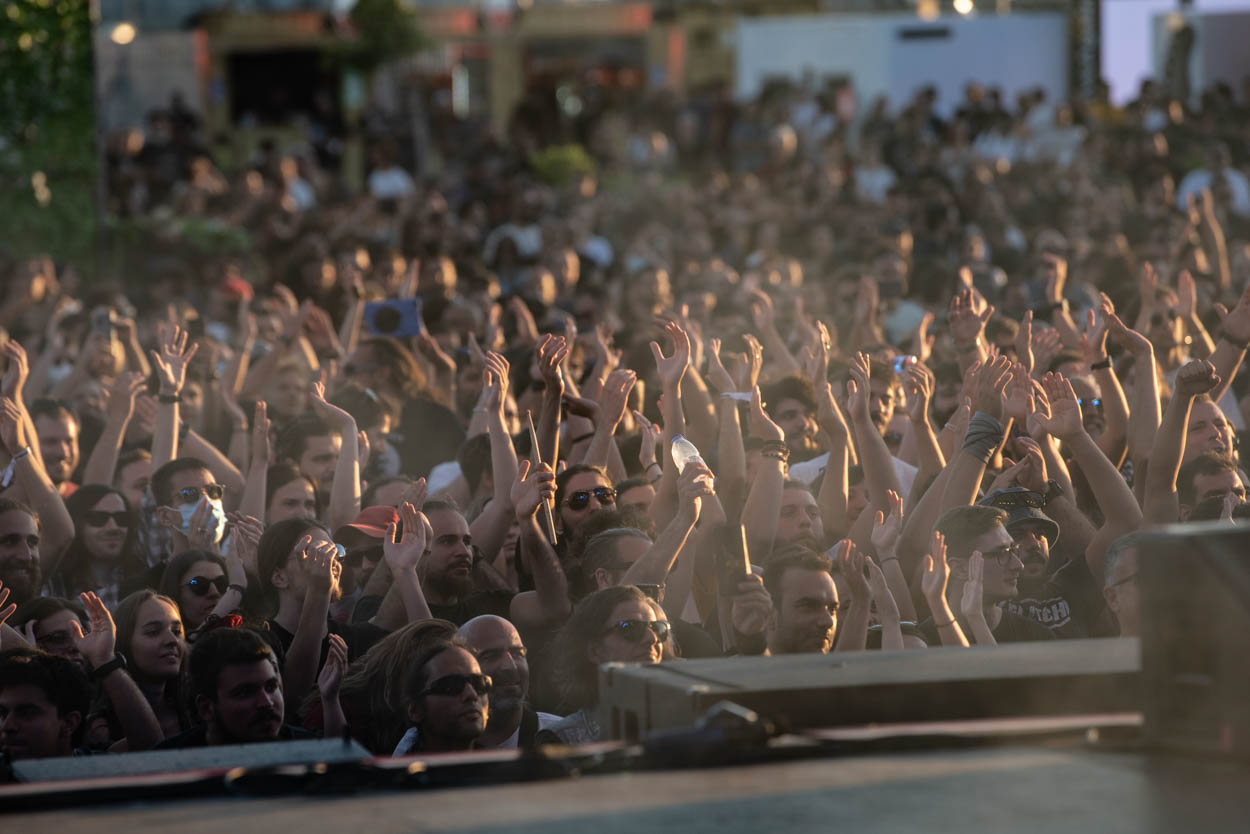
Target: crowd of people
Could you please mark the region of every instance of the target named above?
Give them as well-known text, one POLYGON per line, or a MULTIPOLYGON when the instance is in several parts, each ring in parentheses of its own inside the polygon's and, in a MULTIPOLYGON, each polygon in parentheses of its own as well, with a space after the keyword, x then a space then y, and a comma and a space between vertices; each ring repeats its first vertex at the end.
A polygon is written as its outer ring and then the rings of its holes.
POLYGON ((363 192, 350 194, 308 148, 263 148, 239 170, 221 170, 194 134, 196 121, 155 114, 162 129, 109 161, 116 210, 203 219, 249 234, 249 254, 192 261, 164 251, 131 274, 88 284, 47 258, 3 262, 0 452, 0 751, 10 760, 350 734, 377 756, 599 741, 599 666, 742 655, 909 650, 1138 634, 1142 618, 1136 584, 1139 531, 1161 523, 1242 518, 1248 505, 1236 434, 1250 415, 1241 365, 1250 337, 1249 103, 1217 88, 1192 109, 1147 84, 1133 105, 1054 104, 1033 93, 1011 102, 975 84, 946 119, 928 89, 894 113, 880 103, 852 122, 838 106, 839 89, 784 84, 741 106, 717 97, 612 101, 575 126, 598 166, 552 183, 529 164, 536 135, 519 116, 507 143, 467 124, 447 132, 436 167, 413 176, 380 141, 363 192))

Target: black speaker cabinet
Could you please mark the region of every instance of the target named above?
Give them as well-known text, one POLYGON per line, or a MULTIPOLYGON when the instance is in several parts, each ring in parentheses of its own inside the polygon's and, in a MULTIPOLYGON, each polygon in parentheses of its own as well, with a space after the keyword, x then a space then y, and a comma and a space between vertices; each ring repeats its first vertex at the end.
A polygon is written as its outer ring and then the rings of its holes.
POLYGON ((1146 536, 1139 547, 1137 577, 1141 611, 1142 695, 1146 741, 1159 748, 1198 753, 1222 753, 1250 760, 1250 582, 1250 526, 1213 522, 1174 526, 1146 536))

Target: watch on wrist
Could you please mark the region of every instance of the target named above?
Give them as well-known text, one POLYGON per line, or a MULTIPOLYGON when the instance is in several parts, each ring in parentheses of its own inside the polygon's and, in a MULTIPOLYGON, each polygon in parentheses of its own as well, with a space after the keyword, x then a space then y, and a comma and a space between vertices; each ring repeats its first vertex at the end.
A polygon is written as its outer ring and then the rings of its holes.
POLYGON ((1062 488, 1056 480, 1051 479, 1047 481, 1045 493, 1043 495, 1043 508, 1064 493, 1062 488))
POLYGON ((89 676, 92 681, 100 681, 117 669, 127 670, 128 665, 124 655, 118 651, 112 659, 97 667, 90 668, 89 676))

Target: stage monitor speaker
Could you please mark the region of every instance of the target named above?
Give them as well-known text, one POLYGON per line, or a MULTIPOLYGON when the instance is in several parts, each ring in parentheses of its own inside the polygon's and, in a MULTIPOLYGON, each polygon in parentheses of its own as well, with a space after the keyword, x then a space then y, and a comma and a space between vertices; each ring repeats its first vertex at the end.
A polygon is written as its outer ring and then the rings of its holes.
POLYGON ((724 699, 748 708, 784 727, 795 729, 890 723, 960 720, 982 718, 1136 712, 1139 661, 1136 639, 1090 639, 962 648, 705 659, 646 666, 608 664, 600 669, 601 716, 605 738, 635 740, 653 730, 689 727, 709 708, 724 699))
POLYGON ((1250 759, 1250 606, 1250 525, 1213 522, 1172 526, 1157 533, 1144 534, 1138 549, 1137 583, 1141 628, 1144 733, 1148 743, 1161 748, 1198 753, 1222 753, 1250 759))
POLYGON ((79 756, 48 759, 18 760, 12 764, 13 775, 20 782, 96 779, 108 777, 129 777, 191 771, 227 770, 236 767, 257 768, 324 763, 329 764, 363 761, 372 755, 356 741, 345 742, 338 739, 302 740, 141 752, 113 755, 79 756))

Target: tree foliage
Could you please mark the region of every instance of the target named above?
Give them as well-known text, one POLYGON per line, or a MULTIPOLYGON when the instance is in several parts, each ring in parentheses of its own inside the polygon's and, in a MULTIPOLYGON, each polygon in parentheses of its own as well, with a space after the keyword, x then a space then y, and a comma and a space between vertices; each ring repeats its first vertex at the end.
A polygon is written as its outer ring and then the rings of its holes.
POLYGON ((344 65, 360 71, 366 75, 389 61, 411 55, 427 44, 419 29, 414 6, 403 0, 358 0, 348 15, 355 36, 345 40, 333 56, 344 65))
POLYGON ((97 169, 93 91, 92 25, 89 0, 0 0, 0 218, 0 244, 17 256, 44 253, 87 267, 95 224, 94 187, 97 169))

